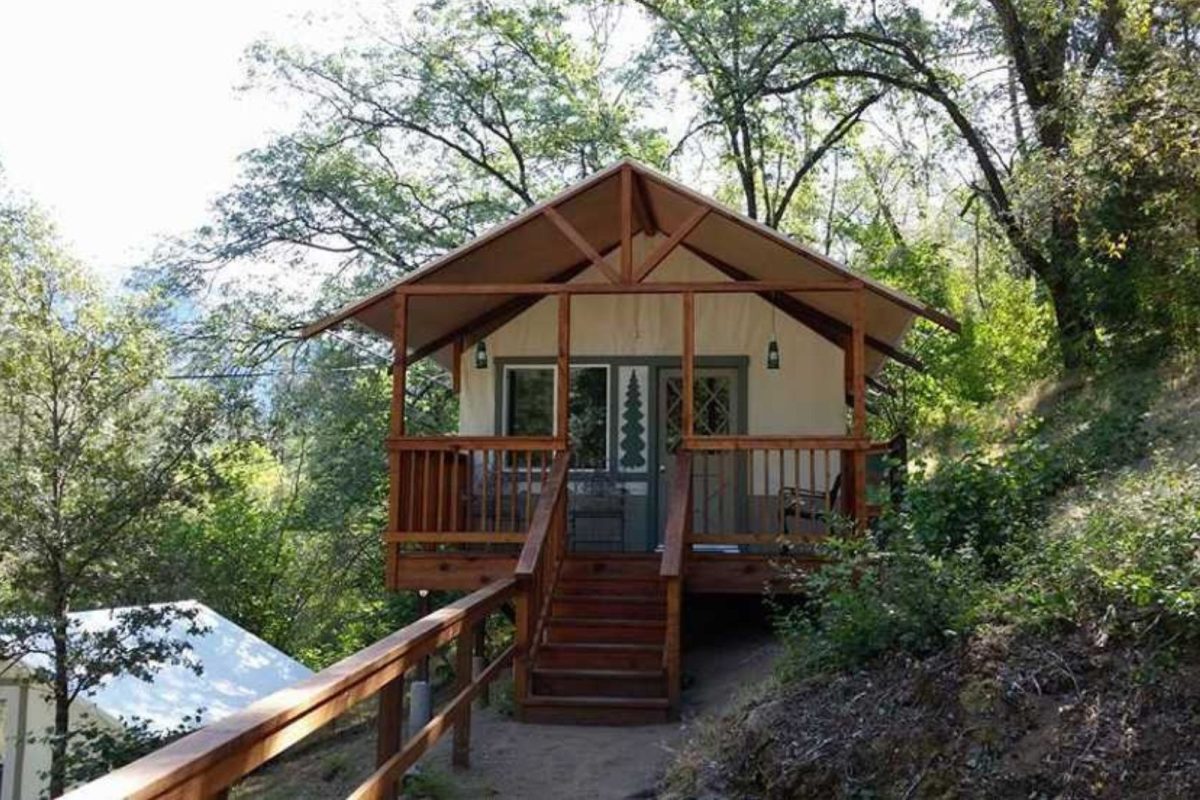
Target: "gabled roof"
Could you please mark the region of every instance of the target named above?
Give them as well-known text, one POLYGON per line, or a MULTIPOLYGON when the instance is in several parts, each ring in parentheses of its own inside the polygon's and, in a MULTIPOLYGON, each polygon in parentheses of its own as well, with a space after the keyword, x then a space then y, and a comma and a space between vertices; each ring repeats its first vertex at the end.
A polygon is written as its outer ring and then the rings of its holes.
MULTIPOLYGON (((710 212, 682 239, 682 245, 730 279, 780 282, 841 279, 861 281, 866 285, 866 320, 869 366, 873 371, 886 355, 905 359, 898 346, 917 315, 957 332, 960 326, 952 317, 872 279, 633 160, 620 161, 407 275, 305 327, 306 338, 351 318, 385 336, 391 338, 394 290, 403 284, 548 283, 569 281, 592 264, 545 213, 553 208, 602 256, 612 253, 620 245, 620 171, 627 166, 634 176, 634 233, 669 235, 706 207, 710 212)), ((491 331, 531 305, 538 298, 519 295, 413 296, 408 308, 408 341, 413 358, 434 354, 461 338, 469 342, 491 331)), ((829 339, 846 335, 853 317, 853 300, 848 292, 774 294, 765 298, 829 339)))
MULTIPOLYGON (((128 674, 109 679, 100 688, 81 697, 113 721, 135 717, 148 721, 154 730, 167 731, 178 727, 202 709, 201 724, 208 724, 219 720, 261 698, 310 676, 312 672, 301 664, 203 604, 190 599, 169 605, 196 611, 195 623, 208 631, 199 635, 188 635, 189 622, 177 621, 161 633, 164 638, 187 641, 190 646, 190 657, 200 664, 202 671, 199 675, 184 666, 172 665, 162 666, 148 683, 128 674)), ((94 633, 105 631, 116 625, 124 609, 114 608, 71 613, 69 618, 84 631, 94 633)), ((31 669, 48 668, 48 659, 40 654, 27 656, 21 660, 22 666, 31 669)))

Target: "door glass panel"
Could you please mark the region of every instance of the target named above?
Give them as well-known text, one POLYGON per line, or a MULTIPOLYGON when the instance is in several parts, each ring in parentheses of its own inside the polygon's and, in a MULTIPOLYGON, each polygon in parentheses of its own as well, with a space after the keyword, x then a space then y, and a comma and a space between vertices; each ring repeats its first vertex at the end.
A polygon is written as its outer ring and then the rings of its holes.
MULTIPOLYGON (((694 380, 694 406, 693 425, 696 436, 730 435, 733 430, 733 379, 726 375, 697 376, 694 380)), ((683 397, 681 376, 667 376, 665 383, 666 439, 665 444, 667 454, 674 454, 682 437, 682 409, 683 397)))

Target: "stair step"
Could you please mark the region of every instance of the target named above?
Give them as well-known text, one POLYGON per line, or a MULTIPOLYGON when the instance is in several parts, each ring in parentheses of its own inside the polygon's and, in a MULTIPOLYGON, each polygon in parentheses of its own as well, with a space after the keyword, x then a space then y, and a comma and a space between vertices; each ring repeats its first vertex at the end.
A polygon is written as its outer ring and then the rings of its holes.
POLYGON ((618 618, 643 619, 665 619, 665 598, 653 598, 623 595, 579 595, 567 597, 553 597, 551 605, 551 616, 558 617, 618 618))
POLYGON ((528 722, 552 724, 634 725, 664 723, 670 720, 669 702, 664 698, 575 696, 563 696, 549 697, 534 695, 527 698, 522 711, 523 719, 528 722))
POLYGON ((644 619, 553 617, 547 620, 546 636, 548 643, 609 643, 654 644, 662 645, 665 641, 665 621, 660 619, 644 619))
POLYGON ((636 555, 588 557, 573 555, 564 560, 559 579, 592 578, 658 578, 661 567, 661 557, 657 555, 648 556, 636 555))
POLYGON ((663 660, 663 648, 661 644, 598 643, 551 643, 542 645, 538 650, 536 668, 547 668, 613 670, 650 670, 661 668, 663 660))
POLYGON ((665 670, 601 670, 579 669, 547 669, 537 668, 532 671, 534 695, 547 696, 588 696, 654 698, 662 698, 666 696, 665 670))
POLYGON ((657 597, 663 595, 664 587, 659 578, 632 578, 617 576, 560 579, 555 588, 555 596, 568 595, 572 596, 585 595, 615 595, 647 597, 657 597))

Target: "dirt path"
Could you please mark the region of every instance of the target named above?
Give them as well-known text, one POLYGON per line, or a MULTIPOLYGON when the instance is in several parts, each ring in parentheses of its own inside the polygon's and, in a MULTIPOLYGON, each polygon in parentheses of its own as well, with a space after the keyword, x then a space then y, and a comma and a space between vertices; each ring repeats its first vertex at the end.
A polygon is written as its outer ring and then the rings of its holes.
POLYGON ((496 798, 500 800, 536 800, 562 798, 574 800, 621 800, 625 798, 654 797, 653 789, 689 723, 699 715, 715 712, 737 697, 740 689, 753 685, 768 674, 776 649, 769 636, 757 632, 693 649, 686 658, 685 672, 695 680, 684 693, 683 722, 662 725, 626 727, 526 725, 488 711, 478 712, 472 734, 472 761, 470 770, 453 773, 449 763, 449 741, 444 739, 426 760, 426 768, 431 768, 463 798, 496 798))
MULTIPOLYGON (((724 633, 717 641, 689 646, 685 658, 685 673, 692 681, 683 694, 684 710, 682 723, 632 727, 522 725, 492 709, 474 711, 470 770, 453 771, 449 761, 450 737, 445 737, 419 765, 423 778, 412 785, 423 790, 413 796, 438 800, 473 800, 480 797, 501 800, 615 800, 653 796, 654 787, 689 725, 699 716, 716 712, 733 702, 744 687, 750 687, 769 674, 777 649, 769 634, 755 628, 738 634, 724 633)), ((369 723, 270 766, 245 781, 232 793, 235 800, 311 800, 346 797, 370 771, 374 758, 375 731, 369 723)))

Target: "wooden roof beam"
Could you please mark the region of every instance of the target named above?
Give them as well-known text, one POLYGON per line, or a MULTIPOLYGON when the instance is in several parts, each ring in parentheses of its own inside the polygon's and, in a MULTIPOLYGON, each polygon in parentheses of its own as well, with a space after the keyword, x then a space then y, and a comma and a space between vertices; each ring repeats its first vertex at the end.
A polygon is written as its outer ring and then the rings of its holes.
POLYGON ((696 227, 701 223, 711 210, 710 206, 705 205, 700 207, 663 242, 649 254, 638 270, 634 281, 640 283, 671 254, 696 227))
POLYGON ((653 212, 644 181, 639 172, 630 168, 631 175, 633 182, 633 200, 634 210, 640 222, 642 229, 647 236, 655 236, 660 230, 653 212))
POLYGON ((850 292, 863 287, 862 283, 854 281, 748 281, 668 281, 638 284, 609 283, 592 281, 568 283, 559 281, 531 283, 456 283, 448 284, 430 283, 414 284, 398 287, 395 292, 415 296, 546 295, 580 294, 597 295, 641 294, 677 294, 686 292, 718 294, 745 293, 801 293, 805 292, 832 293, 850 292))
POLYGON ((547 206, 542 212, 565 237, 603 273, 614 283, 622 282, 620 276, 613 268, 579 232, 576 228, 572 225, 552 206, 547 206))
MULTIPOLYGON (((483 331, 490 332, 522 313, 541 299, 540 295, 528 295, 515 297, 451 331, 437 338, 415 351, 410 358, 410 362, 415 362, 433 354, 457 340, 462 339, 464 348, 477 341, 471 338, 483 331)), ((591 266, 592 262, 590 258, 576 263, 549 278, 549 282, 558 283, 567 283, 591 266)), ((607 255, 614 251, 618 245, 611 245, 601 255, 607 255)))
MULTIPOLYGON (((796 320, 844 350, 847 349, 851 326, 786 293, 762 292, 759 296, 796 320)), ((903 364, 919 371, 925 371, 925 365, 917 358, 892 346, 888 343, 868 335, 865 339, 868 347, 903 364)), ((751 281, 753 276, 691 245, 684 244, 685 248, 723 274, 735 281, 751 281)))

